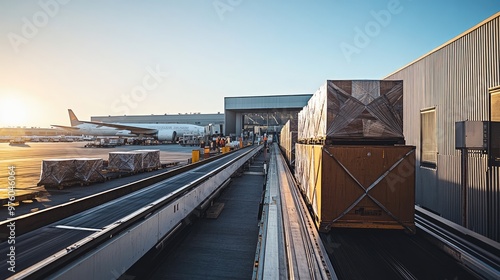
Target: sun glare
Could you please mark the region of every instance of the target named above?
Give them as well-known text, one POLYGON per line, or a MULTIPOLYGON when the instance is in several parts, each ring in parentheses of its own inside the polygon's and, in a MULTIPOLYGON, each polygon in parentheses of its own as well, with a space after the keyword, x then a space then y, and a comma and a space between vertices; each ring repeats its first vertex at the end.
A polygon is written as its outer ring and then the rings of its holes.
POLYGON ((15 126, 22 126, 26 125, 27 119, 27 107, 24 103, 22 99, 13 95, 0 95, 0 127, 15 126))

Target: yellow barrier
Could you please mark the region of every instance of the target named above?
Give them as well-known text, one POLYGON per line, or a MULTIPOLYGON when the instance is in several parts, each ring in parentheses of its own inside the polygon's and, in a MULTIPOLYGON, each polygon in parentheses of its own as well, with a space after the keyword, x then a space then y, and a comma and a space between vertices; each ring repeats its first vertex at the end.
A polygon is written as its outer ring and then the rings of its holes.
POLYGON ((199 161, 200 155, 200 150, 192 150, 192 163, 194 163, 198 161, 199 161))

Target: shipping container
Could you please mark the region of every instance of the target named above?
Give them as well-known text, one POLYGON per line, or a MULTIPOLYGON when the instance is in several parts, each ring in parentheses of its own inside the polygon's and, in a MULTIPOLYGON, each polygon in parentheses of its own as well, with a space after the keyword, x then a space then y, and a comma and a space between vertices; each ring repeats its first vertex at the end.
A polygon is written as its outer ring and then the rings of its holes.
POLYGON ((403 127, 403 82, 399 80, 329 80, 316 91, 298 116, 298 139, 300 143, 319 144, 350 144, 354 142, 369 143, 380 143, 384 144, 393 143, 404 144, 403 127))
POLYGON ((312 208, 317 227, 321 231, 328 231, 333 227, 364 228, 404 229, 410 232, 415 232, 414 214, 415 196, 415 146, 391 146, 373 145, 369 146, 355 145, 318 145, 296 144, 296 154, 295 175, 302 193, 312 208))

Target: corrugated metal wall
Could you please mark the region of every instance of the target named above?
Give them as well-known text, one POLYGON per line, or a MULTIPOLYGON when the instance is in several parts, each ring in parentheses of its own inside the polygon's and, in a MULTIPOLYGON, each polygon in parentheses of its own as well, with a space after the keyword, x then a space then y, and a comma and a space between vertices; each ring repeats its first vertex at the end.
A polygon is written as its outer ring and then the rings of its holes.
MULTIPOLYGON (((420 161, 420 111, 425 108, 436 107, 438 158, 436 168, 416 167, 416 203, 433 211, 458 224, 462 224, 461 185, 461 158, 460 151, 455 149, 455 122, 464 120, 477 121, 489 120, 489 88, 500 85, 500 12, 481 24, 411 64, 385 78, 404 80, 404 133, 407 144, 417 146, 417 161, 420 161)), ((499 242, 500 240, 500 171, 498 167, 488 168, 486 155, 470 152, 468 159, 468 224, 470 229, 499 242)))

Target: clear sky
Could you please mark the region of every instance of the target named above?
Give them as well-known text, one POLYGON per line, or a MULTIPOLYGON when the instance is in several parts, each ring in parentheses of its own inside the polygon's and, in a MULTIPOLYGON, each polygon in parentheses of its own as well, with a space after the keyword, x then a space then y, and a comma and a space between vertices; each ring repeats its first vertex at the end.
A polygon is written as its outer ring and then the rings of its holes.
POLYGON ((71 107, 80 119, 87 120, 96 115, 174 114, 195 112, 208 113, 224 112, 224 96, 235 96, 313 93, 326 79, 380 79, 474 26, 500 10, 500 0, 446 0, 440 1, 418 0, 310 0, 267 1, 259 0, 169 0, 158 1, 42 0, 34 1, 0 0, 0 126, 27 126, 48 127, 52 124, 70 125, 66 110, 71 107))

